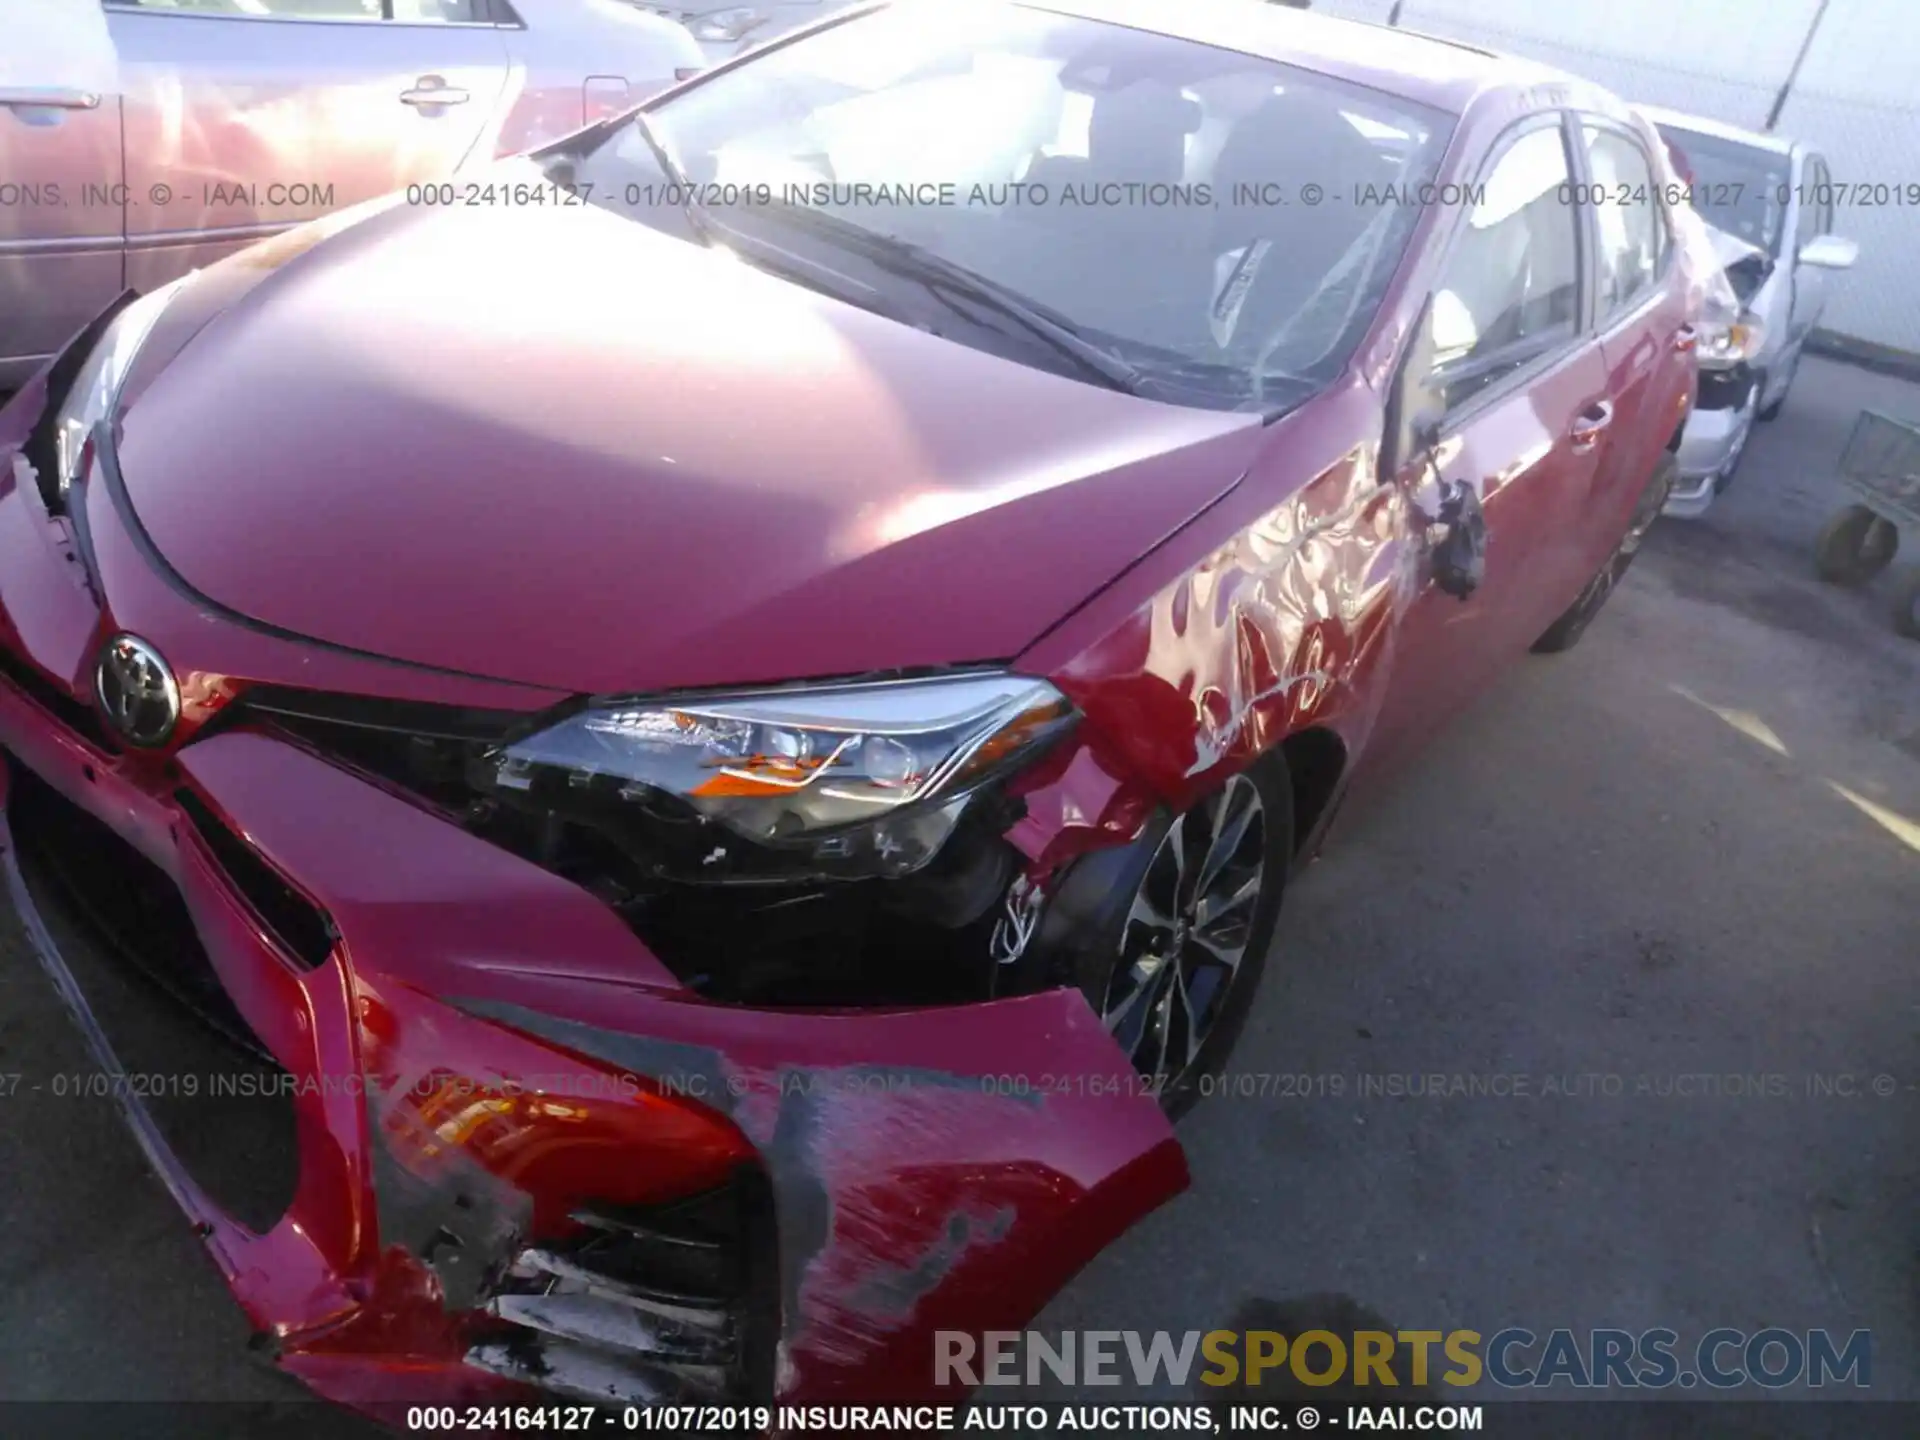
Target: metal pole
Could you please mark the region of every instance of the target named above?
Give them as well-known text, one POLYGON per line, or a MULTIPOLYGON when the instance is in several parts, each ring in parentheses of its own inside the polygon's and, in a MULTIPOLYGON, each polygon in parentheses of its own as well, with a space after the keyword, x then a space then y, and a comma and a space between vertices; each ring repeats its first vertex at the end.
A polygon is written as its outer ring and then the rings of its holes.
POLYGON ((1799 72, 1808 54, 1818 29, 1827 11, 1830 0, 1819 0, 1815 12, 1786 78, 1776 96, 1763 128, 1769 132, 1773 130, 1783 110, 1799 72))
POLYGON ((1404 0, 1395 0, 1386 22, 1389 26, 1397 27, 1401 16, 1404 0))

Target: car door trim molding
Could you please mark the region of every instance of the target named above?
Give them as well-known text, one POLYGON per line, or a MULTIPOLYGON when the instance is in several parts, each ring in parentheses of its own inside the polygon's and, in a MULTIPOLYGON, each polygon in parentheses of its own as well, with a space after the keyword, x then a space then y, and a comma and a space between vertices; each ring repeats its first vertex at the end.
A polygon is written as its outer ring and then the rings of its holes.
POLYGON ((307 217, 302 219, 210 229, 171 230, 128 235, 123 242, 128 251, 173 247, 191 244, 249 242, 274 236, 318 217, 307 217))
POLYGON ((117 254, 124 248, 124 240, 118 228, 112 231, 90 235, 46 237, 26 239, 0 239, 0 256, 103 253, 117 254))
MULTIPOLYGON (((489 20, 481 21, 434 21, 393 19, 385 15, 366 17, 329 16, 305 16, 164 10, 143 5, 133 0, 103 0, 103 8, 111 13, 151 16, 175 20, 351 27, 362 28, 375 26, 437 31, 450 29, 501 30, 523 29, 522 25, 489 20)), ((487 5, 488 14, 494 13, 487 5)))

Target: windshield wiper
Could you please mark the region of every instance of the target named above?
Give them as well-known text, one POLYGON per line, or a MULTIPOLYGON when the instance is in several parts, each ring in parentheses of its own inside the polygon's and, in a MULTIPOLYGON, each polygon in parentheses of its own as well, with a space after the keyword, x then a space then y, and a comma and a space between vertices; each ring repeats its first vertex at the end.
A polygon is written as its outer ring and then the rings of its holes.
POLYGON ((1092 343, 1070 325, 1054 317, 1013 290, 914 243, 868 230, 829 213, 804 206, 781 205, 761 209, 796 227, 828 239, 889 272, 920 282, 937 295, 943 290, 1014 321, 1113 390, 1138 395, 1150 384, 1146 376, 1127 361, 1092 343))
POLYGON ((651 125, 645 111, 635 111, 631 117, 632 124, 653 155, 662 172, 680 195, 682 212, 697 239, 709 247, 715 245, 715 225, 699 203, 696 190, 684 170, 671 154, 651 125))

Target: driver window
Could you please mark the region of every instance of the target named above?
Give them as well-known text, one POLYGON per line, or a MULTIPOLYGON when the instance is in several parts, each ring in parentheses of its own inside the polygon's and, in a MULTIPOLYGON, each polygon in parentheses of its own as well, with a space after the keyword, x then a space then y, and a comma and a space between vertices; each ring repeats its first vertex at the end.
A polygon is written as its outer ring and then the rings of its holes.
POLYGON ((1513 141, 1486 176, 1475 205, 1456 240, 1443 281, 1434 293, 1431 322, 1436 368, 1433 387, 1448 411, 1576 334, 1579 276, 1576 208, 1568 203, 1570 174, 1562 129, 1557 123, 1528 130, 1513 141))

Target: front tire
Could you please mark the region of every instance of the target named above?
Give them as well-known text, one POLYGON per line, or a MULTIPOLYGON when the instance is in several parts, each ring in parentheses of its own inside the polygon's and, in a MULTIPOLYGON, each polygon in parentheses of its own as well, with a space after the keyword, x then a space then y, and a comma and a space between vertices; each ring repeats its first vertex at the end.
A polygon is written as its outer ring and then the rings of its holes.
POLYGON ((1537 654, 1561 653, 1573 648, 1602 608, 1633 561, 1643 539, 1664 508, 1678 477, 1678 461, 1671 452, 1663 452, 1615 551, 1572 604, 1530 648, 1537 654))
POLYGON ((1126 849, 1088 857, 1105 902, 1092 914, 1081 907, 1067 953, 1071 977, 1171 1119, 1179 1119, 1205 1092, 1237 1042, 1263 974, 1287 879, 1294 841, 1292 795, 1283 764, 1265 759, 1178 815, 1163 813, 1126 849))

